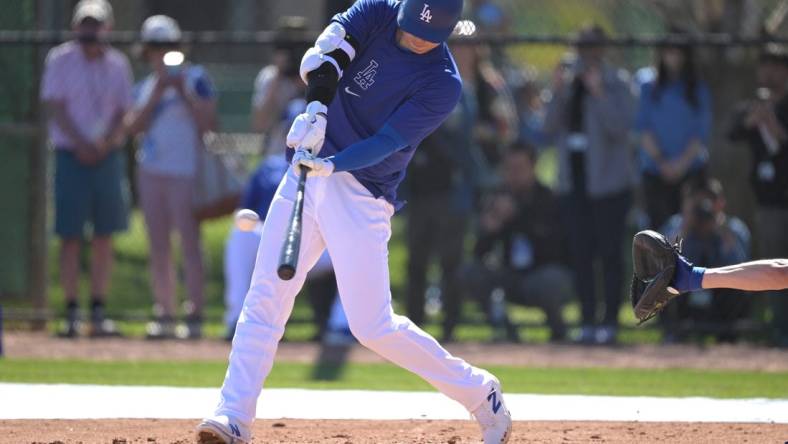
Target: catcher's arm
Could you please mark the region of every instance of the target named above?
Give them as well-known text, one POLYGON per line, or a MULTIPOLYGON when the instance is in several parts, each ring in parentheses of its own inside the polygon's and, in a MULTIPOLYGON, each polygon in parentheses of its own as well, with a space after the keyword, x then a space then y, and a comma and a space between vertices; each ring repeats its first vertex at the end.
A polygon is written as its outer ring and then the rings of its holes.
POLYGON ((701 284, 703 289, 727 288, 751 291, 761 291, 780 290, 788 288, 788 259, 769 259, 749 262, 717 268, 706 269, 703 275, 701 284))

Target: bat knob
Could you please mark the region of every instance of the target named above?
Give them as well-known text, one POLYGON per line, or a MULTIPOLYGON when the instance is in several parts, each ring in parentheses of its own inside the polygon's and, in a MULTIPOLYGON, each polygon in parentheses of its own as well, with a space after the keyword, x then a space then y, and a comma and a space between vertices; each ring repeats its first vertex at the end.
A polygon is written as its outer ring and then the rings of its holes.
POLYGON ((287 264, 283 264, 278 267, 277 272, 279 278, 286 281, 290 280, 294 277, 295 273, 295 268, 292 266, 287 264))

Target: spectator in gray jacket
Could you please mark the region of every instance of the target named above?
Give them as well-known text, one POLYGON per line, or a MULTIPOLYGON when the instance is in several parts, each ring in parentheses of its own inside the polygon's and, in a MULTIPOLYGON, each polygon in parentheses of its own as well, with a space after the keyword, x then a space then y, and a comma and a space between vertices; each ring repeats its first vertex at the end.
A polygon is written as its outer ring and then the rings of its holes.
POLYGON ((615 343, 622 286, 622 243, 624 239, 625 219, 630 207, 632 186, 634 181, 634 155, 630 145, 629 135, 634 113, 634 100, 627 73, 608 64, 605 57, 606 34, 599 26, 588 26, 579 33, 575 56, 562 62, 556 70, 553 81, 553 99, 548 107, 545 124, 547 133, 556 140, 559 153, 559 177, 557 191, 562 203, 562 217, 566 222, 570 259, 575 279, 575 286, 580 297, 583 325, 579 336, 580 343, 615 343), (597 287, 604 290, 605 309, 602 323, 597 322, 597 287), (593 274, 593 262, 596 258, 601 261, 602 276, 593 274), (599 278, 604 282, 597 286, 599 278))

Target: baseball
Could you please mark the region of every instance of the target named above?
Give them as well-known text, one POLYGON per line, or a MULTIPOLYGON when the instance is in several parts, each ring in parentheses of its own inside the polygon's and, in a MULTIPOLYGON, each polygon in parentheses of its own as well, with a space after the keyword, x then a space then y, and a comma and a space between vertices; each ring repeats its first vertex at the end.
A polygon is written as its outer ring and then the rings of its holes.
POLYGON ((254 211, 249 209, 239 209, 235 214, 234 218, 235 226, 240 230, 246 232, 254 230, 256 226, 260 219, 258 214, 254 211))

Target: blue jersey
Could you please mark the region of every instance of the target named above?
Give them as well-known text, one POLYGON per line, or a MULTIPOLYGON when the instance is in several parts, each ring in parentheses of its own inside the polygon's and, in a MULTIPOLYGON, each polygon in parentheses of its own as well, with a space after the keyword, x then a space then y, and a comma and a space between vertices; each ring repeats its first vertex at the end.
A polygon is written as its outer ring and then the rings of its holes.
POLYGON ((393 0, 359 0, 345 12, 332 18, 359 42, 359 49, 355 58, 344 71, 334 99, 328 107, 328 119, 325 143, 320 153, 321 158, 331 156, 351 145, 374 135, 386 124, 396 131, 409 145, 405 148, 395 152, 377 164, 350 172, 376 197, 383 197, 397 206, 396 189, 403 179, 408 164, 420 142, 443 122, 457 104, 461 95, 462 84, 456 65, 446 44, 442 44, 426 54, 415 54, 399 46, 396 40, 397 24, 396 19, 401 3, 393 0))

